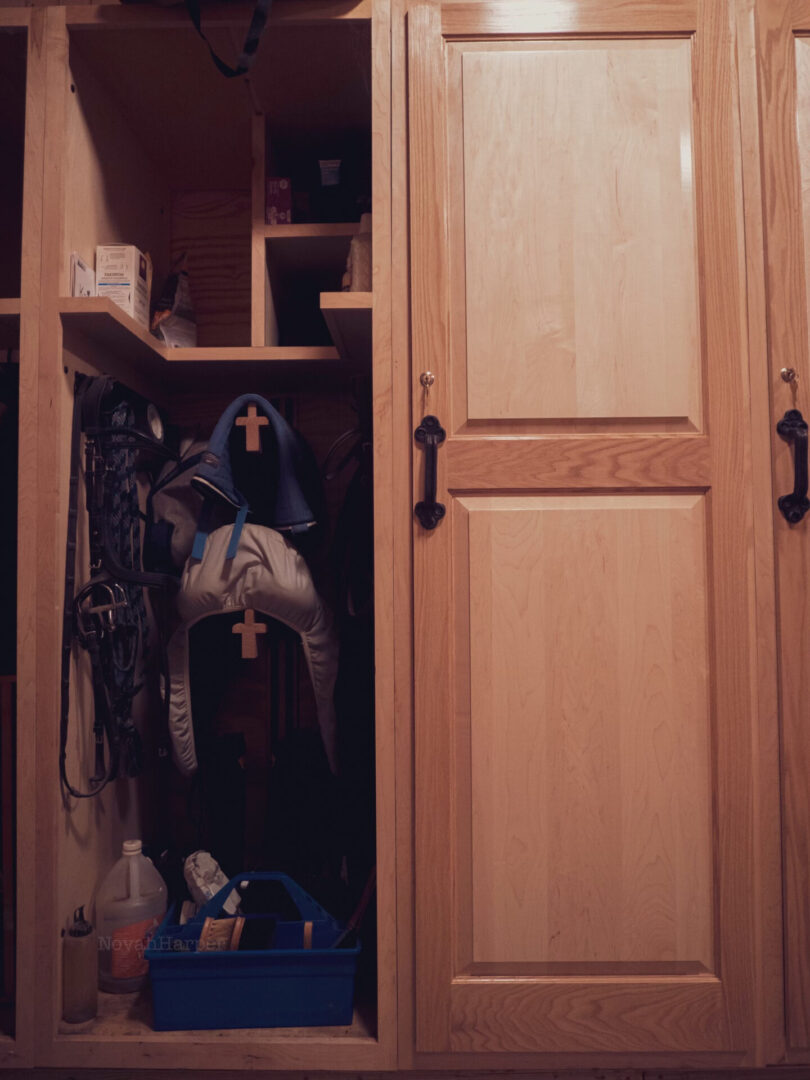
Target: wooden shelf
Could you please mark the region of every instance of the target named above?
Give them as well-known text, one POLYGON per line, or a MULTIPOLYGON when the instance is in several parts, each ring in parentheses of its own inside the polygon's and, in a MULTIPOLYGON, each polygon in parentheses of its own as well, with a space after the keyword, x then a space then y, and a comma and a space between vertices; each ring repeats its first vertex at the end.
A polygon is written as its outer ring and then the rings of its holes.
MULTIPOLYGON (((277 340, 279 327, 288 340, 304 339, 315 330, 314 338, 325 337, 325 330, 318 317, 318 302, 332 338, 342 359, 367 362, 370 352, 370 314, 358 314, 359 308, 370 305, 361 301, 340 303, 322 299, 347 295, 338 292, 346 267, 352 237, 359 232, 360 222, 342 222, 263 226, 254 228, 254 242, 257 235, 264 240, 267 271, 269 326, 266 333, 270 340, 277 340), (328 313, 335 308, 348 309, 351 326, 338 325, 339 314, 333 318, 328 313)), ((254 303, 263 290, 254 286, 254 303)))
POLYGON ((167 362, 171 364, 195 362, 200 362, 208 364, 218 362, 259 362, 277 364, 291 362, 301 364, 312 362, 327 362, 334 363, 340 359, 338 350, 333 346, 230 346, 228 347, 161 348, 167 362))
POLYGON ((372 350, 372 292, 325 292, 320 294, 320 308, 341 358, 347 360, 369 362, 372 350))
POLYGON ((99 991, 97 1016, 95 1020, 75 1025, 60 1023, 60 1035, 67 1035, 70 1040, 93 1041, 115 1038, 134 1038, 140 1040, 161 1041, 227 1042, 238 1044, 249 1042, 266 1042, 291 1039, 312 1039, 375 1038, 359 1010, 355 1009, 351 1025, 319 1027, 203 1030, 199 1031, 155 1031, 152 1026, 152 1010, 151 991, 148 987, 142 991, 126 994, 110 994, 99 991))
POLYGON ((330 277, 338 287, 346 265, 351 238, 359 232, 359 221, 345 223, 303 224, 261 226, 256 229, 254 235, 264 236, 267 246, 267 260, 272 288, 275 296, 279 282, 291 277, 314 276, 319 280, 330 277))
POLYGON ((266 225, 257 227, 255 232, 269 240, 280 241, 280 240, 313 241, 333 237, 351 237, 359 232, 359 222, 337 222, 335 223, 313 223, 266 225))
POLYGON ((248 345, 223 347, 167 348, 108 298, 65 298, 60 301, 60 311, 64 330, 65 347, 74 354, 115 375, 125 375, 132 371, 174 382, 173 376, 184 379, 198 373, 209 381, 212 377, 233 378, 236 363, 239 376, 283 379, 287 385, 297 377, 334 374, 343 377, 347 374, 347 361, 353 357, 341 358, 337 348, 330 346, 253 347, 248 345))
POLYGON ((63 327, 65 348, 81 356, 88 345, 94 354, 87 358, 96 364, 105 355, 118 367, 121 362, 133 365, 146 374, 159 372, 165 364, 165 351, 162 345, 140 324, 109 299, 102 297, 60 299, 60 311, 63 327))
POLYGON ((52 1057, 48 1064, 75 1068, 84 1066, 113 1067, 120 1063, 122 1051, 129 1053, 132 1065, 176 1064, 178 1054, 182 1054, 189 1067, 200 1067, 215 1054, 220 1062, 232 1054, 232 1067, 255 1066, 257 1060, 263 1058, 270 1064, 281 1058, 294 1065, 296 1055, 304 1054, 316 1062, 315 1068, 325 1068, 340 1060, 340 1055, 346 1053, 352 1061, 357 1053, 373 1054, 377 1046, 374 1020, 360 1008, 355 1008, 351 1025, 320 1027, 204 1030, 196 1031, 155 1031, 152 1026, 151 990, 147 988, 135 994, 99 994, 97 1019, 83 1024, 71 1025, 61 1022, 51 1049, 52 1057))

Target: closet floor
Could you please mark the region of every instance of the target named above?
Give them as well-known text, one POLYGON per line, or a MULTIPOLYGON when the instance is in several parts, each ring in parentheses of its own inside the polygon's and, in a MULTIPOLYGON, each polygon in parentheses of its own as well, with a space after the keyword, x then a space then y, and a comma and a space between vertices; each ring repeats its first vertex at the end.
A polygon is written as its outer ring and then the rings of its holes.
POLYGON ((152 1027, 152 1008, 151 991, 147 988, 133 994, 115 994, 99 993, 97 1018, 84 1024, 60 1023, 59 1036, 68 1035, 77 1040, 101 1040, 135 1038, 140 1042, 154 1040, 162 1042, 179 1040, 187 1041, 191 1034, 197 1044, 215 1040, 218 1044, 231 1041, 240 1045, 282 1040, 365 1039, 375 1042, 375 1026, 372 1012, 361 1003, 355 1007, 352 1025, 316 1027, 238 1029, 198 1031, 155 1031, 152 1027))

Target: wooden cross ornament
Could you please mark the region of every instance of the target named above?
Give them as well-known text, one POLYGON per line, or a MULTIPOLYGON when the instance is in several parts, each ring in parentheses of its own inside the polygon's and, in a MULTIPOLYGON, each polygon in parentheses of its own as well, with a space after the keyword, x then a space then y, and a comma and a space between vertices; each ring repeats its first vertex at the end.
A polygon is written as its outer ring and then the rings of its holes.
POLYGON ((251 608, 244 611, 244 622, 236 624, 232 627, 232 633, 241 635, 241 658, 246 659, 256 659, 258 655, 258 648, 257 635, 267 633, 267 624, 255 623, 255 612, 251 608))
POLYGON ((237 417, 236 421, 236 425, 245 428, 246 438, 246 450, 249 452, 260 452, 261 448, 259 428, 269 425, 269 421, 267 417, 257 415, 257 407, 252 404, 248 406, 248 415, 245 417, 237 417))

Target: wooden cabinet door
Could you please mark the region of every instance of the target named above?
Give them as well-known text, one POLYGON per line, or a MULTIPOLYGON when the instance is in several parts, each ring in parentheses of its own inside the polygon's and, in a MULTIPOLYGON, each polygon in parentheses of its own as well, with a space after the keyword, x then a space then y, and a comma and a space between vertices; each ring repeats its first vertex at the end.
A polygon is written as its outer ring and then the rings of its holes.
MULTIPOLYGON (((730 11, 724 0, 519 0, 416 5, 407 14, 414 422, 435 414, 447 434, 438 451, 438 496, 447 513, 432 531, 414 523, 415 623, 415 974, 417 1051, 643 1055, 718 1054, 727 1063, 757 1058, 762 1002, 781 989, 761 976, 759 949, 762 895, 779 884, 763 880, 755 791, 776 778, 755 750, 757 717, 749 381, 730 11), (425 392, 418 377, 428 370, 436 377, 425 392)), ((414 443, 414 497, 422 499, 427 450, 414 443)))
MULTIPOLYGON (((768 317, 774 456, 774 482, 779 494, 787 494, 794 486, 793 452, 789 443, 776 435, 775 426, 788 410, 797 409, 810 420, 810 342, 808 336, 810 285, 810 2, 797 0, 756 0, 757 53, 759 64, 767 277, 768 317), (780 376, 781 368, 792 368, 798 378, 786 383, 780 376)), ((810 517, 792 525, 778 512, 775 517, 780 623, 780 668, 785 900, 785 958, 788 1049, 792 1060, 810 1060, 810 698, 810 517)))

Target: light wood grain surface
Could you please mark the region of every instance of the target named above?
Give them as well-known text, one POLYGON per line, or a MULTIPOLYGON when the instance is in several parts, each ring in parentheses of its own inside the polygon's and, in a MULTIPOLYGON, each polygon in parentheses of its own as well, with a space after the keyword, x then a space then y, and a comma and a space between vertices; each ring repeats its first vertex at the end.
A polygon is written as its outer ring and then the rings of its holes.
POLYGON ((658 961, 675 971, 686 961, 714 970, 710 735, 705 496, 644 494, 611 496, 471 497, 454 500, 457 528, 469 530, 469 566, 457 568, 460 590, 470 597, 469 639, 458 642, 456 663, 470 678, 471 805, 458 810, 461 825, 470 819, 472 919, 469 932, 472 962, 615 962, 630 975, 639 963, 658 961))
MULTIPOLYGON (((779 645, 777 617, 773 512, 775 502, 770 453, 772 428, 769 388, 771 382, 768 359, 767 306, 762 187, 762 135, 758 103, 757 57, 755 17, 756 0, 737 0, 734 6, 740 135, 741 186, 743 194, 741 231, 745 238, 746 321, 743 333, 747 338, 751 391, 750 397, 756 596, 756 616, 749 628, 756 647, 757 665, 749 672, 758 702, 755 736, 761 761, 775 763, 779 760, 779 694, 778 671, 779 645)), ((783 846, 774 837, 781 832, 781 789, 774 779, 775 766, 756 777, 752 798, 754 810, 754 841, 762 872, 753 892, 757 914, 755 922, 756 973, 764 981, 765 993, 761 994, 755 1033, 758 1059, 775 1062, 785 1060, 783 929, 781 883, 783 846)))
MULTIPOLYGON (((636 34, 689 33, 695 28, 699 0, 671 0, 663 5, 657 0, 577 0, 576 4, 567 0, 546 0, 542 10, 544 36, 602 34, 609 23, 613 34, 636 34)), ((442 31, 447 37, 479 34, 534 34, 537 30, 538 5, 530 0, 520 0, 506 4, 486 2, 473 3, 461 0, 442 5, 442 31)))
POLYGON ((276 345, 278 341, 278 330, 275 310, 270 293, 264 237, 266 194, 266 119, 261 113, 251 118, 251 312, 251 344, 255 346, 276 345))
MULTIPOLYGON (((560 33, 561 6, 492 5, 416 5, 408 12, 413 418, 433 411, 449 433, 439 453, 439 495, 449 514, 433 533, 415 526, 415 940, 416 1058, 531 1053, 709 1053, 738 1064, 762 1059, 764 1000, 778 990, 778 969, 764 962, 760 941, 773 931, 778 884, 761 852, 778 844, 778 821, 751 793, 777 783, 775 745, 760 730, 760 680, 773 679, 775 657, 759 648, 746 313, 746 268, 732 6, 651 4, 636 15, 644 40, 595 42, 584 36, 622 34, 630 4, 588 4, 569 9, 567 28, 583 40, 550 44, 545 36, 560 33), (578 363, 591 347, 595 365, 581 398, 560 381, 561 353, 578 363), (582 339, 565 320, 582 281, 592 303, 582 339), (547 312, 548 380, 525 330, 547 312), (669 358, 651 376, 643 359, 653 350, 669 358), (428 368, 437 377, 426 398, 416 380, 428 368), (543 198, 550 192, 563 211, 543 217, 543 198), (645 154, 624 191, 625 172, 642 146, 645 154), (510 189, 497 188, 498 163, 505 160, 510 189), (583 253, 583 269, 568 273, 572 251, 583 253), (576 229, 589 222, 582 248, 576 229)), ((421 497, 422 450, 415 450, 415 497, 421 497)))
MULTIPOLYGON (((395 463, 408 462, 408 455, 398 452, 395 419, 395 393, 401 392, 395 377, 395 364, 403 359, 395 355, 392 334, 392 235, 393 225, 391 152, 392 106, 391 10, 389 0, 374 0, 371 46, 372 227, 373 240, 372 289, 375 298, 371 353, 374 475, 375 653, 375 765, 376 773, 378 958, 377 977, 377 1068, 395 1068, 398 1060, 398 998, 399 954, 397 892, 397 728, 401 718, 395 675, 398 650, 410 650, 408 627, 402 625, 397 602, 406 577, 395 555, 395 536, 399 526, 398 517, 408 505, 407 490, 396 486, 395 463)), ((403 529, 398 541, 407 545, 407 531, 403 529)))
POLYGON ((460 52, 461 108, 452 121, 464 120, 457 138, 463 148, 463 190, 450 192, 464 206, 467 416, 471 419, 658 417, 687 418, 698 429, 701 420, 692 120, 691 45, 689 40, 633 42, 517 43, 494 50, 486 43, 451 46, 450 62, 455 76, 454 51, 460 52))
MULTIPOLYGON (((810 414, 808 344, 808 209, 807 185, 810 180, 810 54, 803 33, 810 31, 810 10, 807 4, 760 0, 755 7, 762 145, 761 167, 765 237, 770 390, 774 496, 793 490, 793 457, 791 447, 775 434, 775 425, 787 409, 796 408, 810 414), (778 375, 782 367, 793 367, 799 376, 796 385, 785 384, 778 375)), ((807 522, 792 528, 777 511, 773 516, 776 550, 779 626, 784 878, 787 1051, 796 1060, 810 1061, 810 910, 807 903, 810 859, 810 801, 806 779, 810 765, 810 742, 807 725, 807 686, 810 631, 807 584, 810 579, 810 552, 806 540, 807 522)))
MULTIPOLYGON (((733 1045, 729 1053, 714 1053, 714 1061, 734 1067, 742 1059, 742 1018, 758 1014, 756 1003, 768 995, 778 1001, 778 972, 761 977, 765 965, 755 958, 768 948, 763 913, 775 893, 751 868, 763 846, 773 849, 773 830, 767 821, 768 770, 774 751, 762 710, 759 734, 751 719, 750 700, 766 701, 764 689, 774 668, 759 600, 751 612, 754 579, 768 581, 767 535, 760 519, 756 552, 750 543, 753 487, 767 488, 762 469, 752 468, 748 437, 738 419, 748 408, 751 416, 759 415, 747 391, 748 359, 740 343, 746 315, 729 297, 740 275, 740 246, 732 258, 728 238, 739 224, 739 164, 728 143, 734 124, 722 122, 729 77, 728 51, 716 65, 711 88, 706 77, 713 49, 728 45, 726 23, 695 1, 660 4, 656 0, 582 0, 576 7, 554 0, 545 5, 543 34, 649 33, 656 39, 642 47, 639 41, 610 47, 693 51, 692 88, 699 100, 704 129, 691 132, 694 174, 697 181, 697 226, 701 245, 714 235, 717 249, 699 247, 701 299, 713 327, 702 322, 695 357, 689 358, 699 375, 697 407, 705 407, 705 418, 681 422, 686 413, 674 421, 684 436, 681 452, 678 438, 664 438, 666 415, 636 417, 637 428, 618 409, 614 419, 625 441, 613 448, 615 429, 538 428, 546 423, 542 408, 536 423, 521 429, 520 409, 511 436, 497 440, 497 458, 487 455, 487 438, 498 433, 485 406, 478 431, 468 430, 469 439, 456 439, 464 412, 452 405, 443 366, 447 362, 448 296, 456 305, 459 255, 463 266, 464 250, 430 250, 424 267, 434 275, 425 279, 414 310, 414 370, 407 369, 408 326, 404 259, 407 200, 404 198, 406 114, 403 4, 396 7, 395 46, 400 51, 394 71, 394 170, 392 192, 397 215, 393 222, 383 216, 390 210, 386 171, 389 151, 388 130, 387 5, 379 3, 375 26, 375 440, 378 508, 382 504, 376 551, 377 564, 390 566, 390 578, 378 593, 378 700, 387 718, 378 740, 378 770, 391 782, 394 757, 397 756, 398 905, 404 927, 395 944, 402 967, 398 1008, 401 1022, 402 1062, 413 1062, 409 1044, 410 982, 410 548, 407 538, 411 462, 406 454, 395 453, 392 430, 405 446, 410 439, 412 420, 407 395, 414 385, 414 416, 434 410, 442 417, 453 415, 454 427, 440 459, 441 490, 463 519, 467 505, 482 506, 486 500, 550 506, 549 499, 571 498, 578 507, 594 500, 636 500, 646 508, 651 500, 678 506, 681 499, 694 500, 710 540, 703 551, 709 610, 706 638, 710 666, 735 653, 726 678, 718 680, 719 705, 729 704, 726 713, 712 702, 712 756, 715 766, 713 855, 718 889, 716 915, 722 932, 716 953, 722 961, 719 982, 713 976, 658 975, 647 982, 648 995, 639 1007, 634 982, 595 974, 567 984, 567 994, 560 991, 559 983, 541 976, 508 980, 509 964, 499 958, 481 963, 479 976, 454 975, 439 949, 432 960, 430 941, 420 941, 419 993, 430 987, 430 963, 438 974, 437 986, 447 973, 459 992, 451 1009, 440 1000, 433 1017, 423 1018, 421 1034, 432 1033, 455 1054, 456 1064, 481 1066, 498 1062, 526 1067, 536 1061, 536 1030, 548 1031, 546 1062, 603 1064, 605 1048, 622 1054, 629 1066, 654 1047, 678 1047, 668 1052, 667 1061, 710 1061, 710 1048, 733 1045), (427 399, 414 383, 425 362, 440 375, 434 391, 427 399), (390 244, 399 255, 393 283, 398 290, 392 310, 385 308, 390 244), (550 449, 536 449, 537 435, 550 433, 559 440, 561 467, 550 449), (749 555, 749 573, 740 572, 736 585, 744 599, 730 601, 732 571, 740 571, 749 555), (565 1058, 570 1047, 598 1046, 597 1057, 580 1050, 579 1058, 565 1058), (728 629, 736 623, 746 626, 747 647, 728 629), (735 738, 742 749, 734 764, 727 750, 735 738), (492 1007, 499 985, 509 1008, 492 1007), (718 626, 715 619, 717 606, 728 612, 728 621, 718 626), (697 34, 691 43, 659 36, 697 34), (706 364, 717 355, 725 358, 709 373, 706 364), (736 1035, 724 1043, 727 1018, 736 1035), (601 1009, 602 1026, 593 1025, 594 1008, 601 1009), (748 689, 735 695, 728 692, 732 682, 748 689), (750 836, 739 823, 750 814, 750 836), (742 501, 739 518, 732 514, 732 503, 742 501), (705 425, 706 437, 688 433, 705 425), (731 856, 738 862, 738 871, 728 867, 731 856), (715 570, 727 559, 731 570, 715 570), (705 226, 716 210, 712 231, 705 226), (549 486, 555 494, 536 495, 549 486), (485 979, 484 963, 494 966, 485 979), (724 523, 735 522, 723 536, 724 523), (756 769, 749 760, 756 750, 756 769)), ((38 684, 37 782, 45 800, 37 811, 38 850, 42 853, 37 909, 50 926, 68 898, 56 892, 55 796, 56 625, 52 622, 61 572, 58 551, 61 533, 59 448, 66 437, 69 402, 61 376, 59 294, 64 288, 63 222, 64 144, 61 116, 69 86, 63 76, 64 11, 50 19, 48 144, 55 152, 42 162, 49 199, 42 203, 45 216, 42 240, 44 308, 38 288, 22 286, 22 352, 33 355, 35 330, 40 368, 31 374, 43 404, 40 412, 34 407, 34 388, 25 392, 29 408, 44 422, 43 457, 37 466, 38 577, 37 645, 48 673, 38 684), (26 312, 35 313, 26 330, 26 312)), ((453 820, 445 797, 455 770, 446 766, 456 754, 455 765, 472 762, 463 755, 472 709, 461 713, 450 731, 439 730, 425 741, 425 713, 418 712, 418 795, 436 799, 419 804, 429 812, 417 819, 417 848, 423 856, 431 843, 437 859, 418 866, 422 911, 431 903, 431 919, 449 940, 463 923, 454 923, 453 912, 436 905, 436 898, 451 879, 441 857, 452 849, 465 853, 462 832, 446 843, 453 820)), ((70 1039, 49 1044, 50 1032, 38 1052, 42 1063, 106 1068, 120 1065, 122 1052, 161 1071, 177 1064, 178 1055, 192 1068, 232 1060, 232 1047, 217 1057, 216 1040, 202 1047, 182 1036, 166 1045, 161 1037, 150 1037, 139 1024, 127 1034, 115 1024, 98 1038, 64 1049, 70 1039)), ((425 632, 437 624, 450 630, 466 627, 469 635, 470 604, 463 594, 449 602, 441 591, 470 545, 466 528, 457 530, 443 548, 432 538, 416 535, 417 628, 425 632)), ((386 1045, 384 1056, 371 1038, 329 1039, 308 1049, 249 1040, 238 1051, 240 1065, 331 1068, 338 1061, 353 1068, 391 1066, 394 1044, 390 1023, 380 1045, 386 1045)), ((534 34, 538 30, 536 4, 444 4, 420 30, 438 35, 441 29, 450 37, 484 34, 534 34)), ((411 99, 418 116, 418 138, 427 131, 436 159, 428 168, 417 154, 412 166, 414 197, 420 197, 440 246, 447 236, 454 209, 441 209, 446 200, 445 179, 435 183, 434 164, 451 187, 458 175, 443 158, 447 143, 443 117, 426 117, 440 95, 421 102, 411 99), (428 206, 437 192, 439 205, 428 206)), ((70 5, 67 19, 77 25, 186 26, 183 12, 158 8, 70 5)), ((37 945, 40 1014, 48 1026, 55 1016, 57 973, 51 939, 42 937, 37 945)), ((432 679, 451 668, 458 642, 446 633, 435 658, 417 654, 417 699, 423 705, 432 691, 432 679)), ((492 575, 486 572, 486 557, 476 556, 477 597, 490 590, 502 608, 526 600, 501 583, 508 569, 491 556, 492 575)), ((359 6, 279 0, 273 18, 316 19, 334 14, 352 18, 359 6)), ((380 933, 386 978, 381 983, 380 1016, 392 1017, 395 942, 390 921, 380 933)), ((392 911, 393 846, 386 848, 381 867, 381 911, 392 911)), ((381 782, 377 803, 381 821, 392 821, 394 784, 381 782)), ((473 700, 458 688, 439 692, 436 716, 441 728, 442 708, 473 700)), ((495 742, 496 760, 519 770, 526 767, 512 746, 495 742)), ((34 744, 21 752, 19 773, 31 785, 34 744)), ((229 4, 210 14, 225 27, 243 14, 229 4)), ((493 766, 486 753, 477 755, 479 789, 487 790, 488 781, 479 779, 493 766)), ((784 486, 788 456, 777 442, 777 481, 784 486)), ((756 238, 746 209, 746 233, 755 270, 756 238)), ((39 271, 39 245, 29 245, 29 267, 39 271)), ((414 458, 416 494, 421 494, 421 454, 414 458)), ((518 53, 535 49, 530 45, 503 45, 503 52, 518 53)), ((476 913, 461 897, 458 910, 465 918, 476 913)), ((61 881, 74 874, 59 855, 61 881)), ((487 720, 479 710, 478 733, 488 736, 487 720)), ((90 235, 96 226, 86 218, 79 232, 90 235)), ((450 1057, 433 1054, 434 1065, 450 1065, 450 1057)), ((674 592, 671 575, 655 585, 674 592)), ((773 260, 780 258, 779 234, 774 234, 773 260)), ((517 933, 514 927, 496 927, 497 935, 517 933)), ((417 235, 414 250, 420 260, 425 254, 417 235)), ((488 45, 469 48, 470 55, 487 52, 488 45)), ((488 849, 475 850, 480 869, 488 849)), ((525 561, 539 544, 528 540, 525 561)), ((772 213, 774 189, 765 178, 772 213)), ((502 904, 504 896, 484 897, 486 902, 502 904)), ((647 129, 634 115, 627 125, 647 129)), ((665 844, 665 855, 678 848, 676 841, 665 844)), ((76 864, 77 881, 82 879, 84 863, 76 864)), ((81 222, 81 207, 67 214, 81 222)), ((419 17, 412 19, 412 30, 420 32, 419 17)), ((518 824, 525 829, 531 822, 525 816, 518 824)), ((701 597, 685 596, 683 601, 695 603, 701 597)), ((532 506, 527 517, 542 517, 532 506)), ((795 579, 783 576, 783 602, 786 584, 795 579)), ((7 21, 7 11, 0 9, 0 22, 7 21)), ((452 341, 455 350, 460 338, 456 330, 452 341)), ((39 17, 25 10, 25 21, 39 17)), ((433 74, 441 80, 441 61, 433 74)), ((790 82, 784 68, 777 77, 790 82)), ((457 91, 446 87, 449 101, 457 91)), ((419 932, 431 925, 420 920, 419 932)))
POLYGON ((679 437, 670 435, 642 436, 571 435, 566 432, 555 437, 547 434, 529 439, 520 435, 482 439, 460 438, 451 442, 447 449, 447 466, 464 478, 464 483, 476 488, 535 489, 564 484, 572 488, 605 487, 620 488, 642 483, 663 487, 698 488, 710 485, 709 441, 701 436, 679 437))

